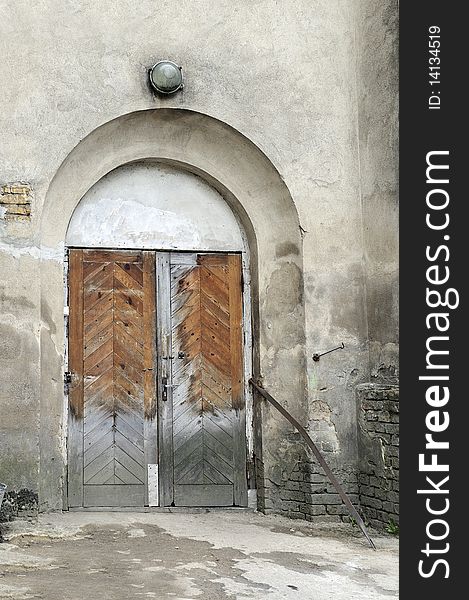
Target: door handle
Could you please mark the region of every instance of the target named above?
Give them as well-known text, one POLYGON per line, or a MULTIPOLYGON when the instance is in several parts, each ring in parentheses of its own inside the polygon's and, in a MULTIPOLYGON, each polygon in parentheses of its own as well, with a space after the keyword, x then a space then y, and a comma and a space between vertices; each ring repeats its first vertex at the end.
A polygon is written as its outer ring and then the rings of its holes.
POLYGON ((168 384, 168 377, 164 376, 166 377, 162 377, 161 384, 162 382, 162 400, 167 402, 168 398, 168 388, 172 388, 175 387, 171 384, 168 384))

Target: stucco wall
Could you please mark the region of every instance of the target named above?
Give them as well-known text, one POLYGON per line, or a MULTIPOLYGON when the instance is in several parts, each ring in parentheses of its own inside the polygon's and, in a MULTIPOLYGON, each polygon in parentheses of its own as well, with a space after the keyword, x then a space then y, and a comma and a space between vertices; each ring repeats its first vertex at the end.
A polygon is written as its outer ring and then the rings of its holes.
POLYGON ((364 253, 366 273, 366 298, 367 306, 371 381, 378 383, 397 383, 399 371, 398 356, 398 216, 398 91, 398 66, 397 11, 395 2, 377 2, 373 0, 364 0, 359 3, 357 45, 357 83, 359 104, 358 121, 359 129, 361 189, 363 212, 364 236, 364 253))
MULTIPOLYGON (((41 241, 42 211, 51 182, 64 161, 89 133, 124 114, 150 109, 179 108, 210 115, 244 135, 268 157, 293 200, 303 245, 280 246, 270 239, 258 261, 277 260, 284 267, 269 274, 273 296, 263 312, 265 340, 272 334, 288 341, 283 349, 266 346, 262 371, 267 384, 309 426, 315 440, 347 470, 357 465, 357 427, 354 386, 369 380, 382 363, 395 365, 396 282, 395 131, 391 126, 396 115, 394 77, 397 1, 325 0, 264 0, 216 1, 188 2, 109 0, 81 2, 49 0, 36 4, 20 0, 2 4, 0 127, 0 183, 28 182, 33 191, 31 220, 0 220, 0 286, 2 335, 0 417, 1 445, 0 479, 9 477, 11 485, 38 490, 40 479, 47 507, 61 507, 61 469, 53 465, 64 458, 64 407, 58 401, 62 393, 61 373, 53 366, 40 378, 39 356, 45 362, 63 355, 62 323, 56 322, 64 301, 56 283, 62 276, 62 245, 41 241), (162 56, 184 65, 185 91, 169 98, 158 98, 148 90, 146 69, 162 56), (305 339, 291 342, 298 316, 293 307, 300 302, 306 318, 305 339), (346 348, 313 363, 312 354, 343 343, 346 348), (307 374, 306 384, 289 368, 291 357, 307 374), (42 282, 42 308, 38 266, 40 255, 46 265, 42 282), (38 454, 40 442, 47 449, 40 474, 38 454)), ((295 465, 275 460, 284 446, 292 446, 278 418, 267 411, 264 424, 281 439, 278 447, 263 448, 269 462, 267 487, 280 487, 295 465)), ((106 130, 106 151, 117 156, 127 140, 106 130)), ((183 148, 204 144, 204 135, 195 131, 175 141, 183 148)), ((49 214, 62 218, 61 189, 54 189, 54 204, 49 214)), ((237 164, 228 146, 223 157, 235 175, 237 164)), ((266 199, 270 191, 260 179, 261 192, 266 199)))

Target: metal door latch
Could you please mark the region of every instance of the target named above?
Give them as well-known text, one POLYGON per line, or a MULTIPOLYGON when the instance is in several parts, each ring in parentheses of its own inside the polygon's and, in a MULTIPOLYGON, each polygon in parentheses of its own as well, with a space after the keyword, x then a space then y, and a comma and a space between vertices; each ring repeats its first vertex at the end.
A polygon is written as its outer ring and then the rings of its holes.
POLYGON ((168 384, 168 378, 166 377, 162 377, 162 400, 167 402, 168 398, 168 389, 175 387, 171 384, 168 384))

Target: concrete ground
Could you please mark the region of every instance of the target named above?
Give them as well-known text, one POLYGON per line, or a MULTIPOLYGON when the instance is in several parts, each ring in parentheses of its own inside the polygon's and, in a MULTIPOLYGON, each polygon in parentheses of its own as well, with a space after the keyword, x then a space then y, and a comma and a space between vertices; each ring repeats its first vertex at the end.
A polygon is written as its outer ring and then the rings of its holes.
POLYGON ((181 513, 79 512, 43 515, 36 521, 16 521, 3 528, 5 540, 0 546, 0 598, 59 600, 110 599, 195 599, 200 600, 237 599, 387 600, 398 597, 398 541, 392 537, 373 535, 378 551, 371 550, 357 530, 348 525, 315 525, 257 513, 233 510, 223 512, 181 513))

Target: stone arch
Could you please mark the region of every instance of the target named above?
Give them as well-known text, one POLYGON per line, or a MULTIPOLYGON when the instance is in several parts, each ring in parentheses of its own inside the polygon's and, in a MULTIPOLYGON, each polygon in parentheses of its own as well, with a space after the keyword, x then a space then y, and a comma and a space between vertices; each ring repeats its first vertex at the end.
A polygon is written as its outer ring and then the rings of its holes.
MULTIPOLYGON (((135 112, 116 118, 93 131, 72 150, 56 173, 48 189, 40 222, 41 258, 41 420, 40 499, 42 510, 62 509, 66 464, 66 402, 63 391, 64 360, 63 277, 63 251, 68 224, 79 201, 92 186, 112 170, 131 162, 152 159, 182 168, 199 176, 220 192, 242 225, 247 235, 251 259, 254 374, 264 376, 266 384, 297 417, 306 416, 302 242, 297 211, 288 189, 274 166, 258 147, 229 125, 203 114, 180 109, 155 109, 135 112)), ((255 415, 256 453, 262 509, 264 497, 275 507, 277 500, 275 491, 281 480, 281 463, 287 465, 292 459, 293 450, 285 439, 286 425, 265 407, 255 415)))

